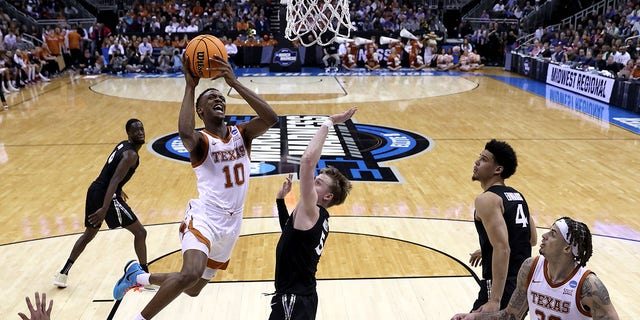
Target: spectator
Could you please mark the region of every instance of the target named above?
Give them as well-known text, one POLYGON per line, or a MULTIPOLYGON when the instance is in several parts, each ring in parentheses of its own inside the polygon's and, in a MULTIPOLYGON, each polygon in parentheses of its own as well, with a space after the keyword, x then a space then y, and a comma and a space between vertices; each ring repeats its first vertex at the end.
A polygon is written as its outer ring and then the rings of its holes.
POLYGON ((603 70, 607 70, 608 71, 614 76, 621 70, 622 66, 618 63, 614 61, 614 59, 613 55, 609 55, 603 68, 603 70))
POLYGON ((100 50, 103 46, 104 39, 111 35, 111 30, 102 23, 95 23, 92 33, 91 30, 89 37, 92 41, 92 51, 100 50))
POLYGON ((125 51, 124 47, 121 43, 121 39, 118 38, 113 44, 109 46, 108 51, 108 57, 109 63, 110 65, 112 59, 115 55, 117 53, 121 56, 125 56, 125 51))
POLYGON ((506 14, 505 6, 502 1, 503 0, 500 0, 494 4, 492 11, 492 17, 495 18, 504 18, 506 14))
POLYGON ((127 62, 125 68, 127 72, 132 73, 137 73, 142 71, 143 65, 141 57, 142 56, 138 51, 131 47, 128 51, 128 57, 127 62))
POLYGON ((96 63, 95 58, 91 53, 90 49, 85 49, 83 55, 80 59, 78 65, 81 74, 95 74, 100 73, 100 70, 96 70, 96 63))
POLYGON ((182 59, 179 49, 174 49, 172 57, 173 64, 172 62, 173 70, 176 72, 183 70, 182 59))
POLYGON ((153 34, 157 34, 158 33, 162 30, 161 27, 160 21, 158 20, 156 16, 152 16, 151 21, 149 27, 149 32, 153 34))
POLYGON ((193 18, 190 23, 186 28, 186 32, 191 33, 197 33, 199 30, 199 26, 196 24, 197 20, 198 19, 193 18))
POLYGON ((176 29, 176 32, 180 33, 184 33, 188 32, 187 26, 184 20, 180 21, 179 25, 176 29))
POLYGON ((618 51, 613 55, 614 59, 615 62, 621 64, 619 65, 625 66, 630 59, 631 61, 631 57, 629 54, 626 50, 626 46, 622 45, 618 47, 618 51))
POLYGON ((255 28, 257 32, 257 34, 263 36, 263 35, 267 35, 271 33, 269 20, 267 20, 263 14, 260 14, 255 24, 255 28))
POLYGON ((189 36, 186 34, 185 33, 181 39, 180 39, 174 47, 179 48, 181 51, 182 52, 186 47, 189 41, 189 36))
POLYGON ((151 73, 155 73, 156 71, 156 62, 152 55, 151 54, 148 54, 141 56, 142 69, 144 72, 151 73))
POLYGON ((140 56, 144 56, 148 54, 152 54, 153 52, 153 47, 149 42, 149 38, 146 36, 144 36, 142 41, 143 42, 138 45, 138 50, 137 50, 140 55, 140 56))
POLYGON ((550 43, 548 42, 544 42, 543 45, 542 49, 539 54, 538 56, 548 61, 550 60, 553 53, 553 52, 550 47, 550 43))
POLYGON ((629 60, 625 66, 619 71, 618 70, 617 77, 624 80, 630 79, 631 73, 635 65, 634 61, 633 60, 629 60))
POLYGON ((94 70, 99 71, 99 73, 105 72, 107 69, 107 67, 105 59, 102 54, 101 51, 94 51, 95 65, 95 66, 94 70))
POLYGON ((177 32, 177 28, 179 25, 177 21, 177 19, 174 15, 174 17, 172 17, 171 22, 166 25, 164 31, 165 33, 170 35, 177 32))
POLYGON ((545 33, 543 28, 541 24, 535 31, 534 36, 535 39, 539 41, 541 41, 541 40, 545 33))
POLYGON ((112 57, 109 62, 109 67, 111 72, 115 74, 121 74, 124 70, 125 72, 126 64, 126 57, 119 50, 115 50, 113 53, 112 57))
POLYGON ((73 19, 78 18, 80 14, 79 10, 75 7, 69 2, 68 1, 65 5, 64 10, 63 8, 65 18, 68 19, 73 19))
POLYGON ((592 52, 591 50, 587 50, 585 55, 585 59, 583 63, 582 64, 583 69, 594 68, 596 67, 597 60, 592 56, 592 52))
POLYGON ((166 73, 170 71, 172 67, 172 62, 171 58, 168 53, 164 50, 162 50, 159 57, 158 56, 157 66, 157 70, 161 72, 166 73))
POLYGON ((196 1, 192 9, 191 10, 192 17, 198 17, 202 16, 204 12, 204 8, 201 5, 200 1, 196 1))
POLYGON ((556 43, 554 52, 551 56, 551 57, 550 61, 562 64, 566 62, 567 62, 567 58, 566 53, 562 45, 563 44, 557 44, 556 43))
POLYGON ((570 59, 578 65, 583 65, 587 59, 585 50, 584 48, 580 48, 579 50, 578 48, 578 54, 572 59, 570 59))
POLYGON ((233 67, 237 66, 236 65, 236 61, 235 61, 238 50, 237 46, 229 38, 225 37, 222 38, 223 42, 224 42, 228 57, 228 60, 232 66, 233 67))
POLYGON ((634 66, 629 77, 629 79, 635 81, 639 81, 640 79, 640 58, 637 58, 634 66))
POLYGON ((340 58, 338 54, 338 44, 334 41, 323 47, 323 53, 322 62, 324 66, 326 71, 329 72, 331 68, 335 68, 336 72, 340 64, 340 58))
POLYGON ((541 45, 539 40, 535 38, 533 44, 526 49, 528 51, 526 51, 529 56, 536 57, 541 53, 543 48, 541 45))
POLYGON ((17 38, 13 30, 9 29, 3 40, 3 45, 5 50, 12 51, 16 49, 17 38))

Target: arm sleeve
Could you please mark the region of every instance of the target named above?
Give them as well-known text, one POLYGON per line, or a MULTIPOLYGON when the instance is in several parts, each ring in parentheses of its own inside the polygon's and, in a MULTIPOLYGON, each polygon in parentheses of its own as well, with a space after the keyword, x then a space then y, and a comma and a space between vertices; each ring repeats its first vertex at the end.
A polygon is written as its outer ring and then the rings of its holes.
POLYGON ((281 229, 284 229, 284 227, 286 223, 289 218, 289 215, 284 199, 276 199, 277 209, 278 211, 279 221, 281 229))

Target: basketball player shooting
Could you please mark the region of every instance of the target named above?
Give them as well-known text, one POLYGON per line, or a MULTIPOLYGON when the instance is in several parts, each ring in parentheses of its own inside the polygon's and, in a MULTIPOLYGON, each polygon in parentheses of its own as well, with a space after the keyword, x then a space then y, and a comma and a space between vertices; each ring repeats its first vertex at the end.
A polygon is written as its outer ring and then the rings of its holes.
POLYGON ((236 78, 229 63, 222 57, 209 57, 213 70, 221 72, 214 78, 223 77, 226 83, 238 92, 258 115, 249 121, 230 126, 225 123, 226 104, 224 94, 216 88, 208 88, 195 99, 195 91, 200 79, 189 71, 189 57, 185 54, 183 64, 186 85, 178 122, 179 135, 185 148, 189 151, 190 161, 196 175, 199 197, 189 201, 185 218, 179 229, 183 258, 182 269, 178 272, 153 274, 145 273, 136 261, 130 261, 125 267, 125 274, 114 286, 114 298, 120 301, 128 290, 148 284, 160 285, 160 289, 135 319, 151 319, 183 292, 195 298, 218 271, 227 269, 232 250, 239 236, 250 175, 250 153, 252 140, 263 134, 277 122, 277 114, 265 100, 245 86, 236 78), (195 114, 204 122, 204 130, 195 130, 195 114))

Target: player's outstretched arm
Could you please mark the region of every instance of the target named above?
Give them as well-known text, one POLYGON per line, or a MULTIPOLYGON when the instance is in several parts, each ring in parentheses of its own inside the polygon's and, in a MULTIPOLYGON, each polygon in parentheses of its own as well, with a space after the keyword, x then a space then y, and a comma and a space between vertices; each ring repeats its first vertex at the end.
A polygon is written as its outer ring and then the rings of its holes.
POLYGON ((226 83, 238 92, 241 96, 254 110, 258 115, 248 122, 242 123, 239 126, 244 128, 244 135, 245 139, 252 140, 252 139, 261 135, 277 122, 277 114, 267 102, 259 95, 242 84, 236 77, 230 64, 221 57, 215 56, 216 64, 219 67, 213 68, 221 72, 216 78, 224 77, 226 83))
POLYGON ((195 130, 195 90, 199 82, 199 78, 192 75, 188 67, 189 65, 189 57, 186 55, 183 56, 183 71, 185 79, 185 90, 179 115, 178 132, 182 142, 186 149, 190 152, 194 150, 198 145, 199 139, 201 139, 201 135, 195 130))
POLYGON ((284 200, 285 196, 291 191, 293 174, 289 173, 285 179, 281 188, 278 192, 276 196, 276 201, 279 219, 280 224, 282 230, 283 229, 289 217, 289 213, 287 209, 286 204, 284 200))
POLYGON ((342 113, 330 116, 318 130, 312 138, 303 154, 301 159, 299 172, 300 188, 300 201, 297 207, 297 214, 306 215, 310 221, 316 221, 319 214, 318 210, 316 206, 317 202, 317 194, 315 190, 315 183, 314 175, 316 166, 321 156, 324 143, 327 137, 329 130, 334 124, 341 123, 351 118, 357 110, 357 106, 352 108, 342 113))
POLYGON ((590 308, 593 320, 618 320, 619 318, 617 312, 612 303, 607 289, 600 279, 594 274, 590 274, 585 280, 582 286, 581 295, 581 303, 590 308))

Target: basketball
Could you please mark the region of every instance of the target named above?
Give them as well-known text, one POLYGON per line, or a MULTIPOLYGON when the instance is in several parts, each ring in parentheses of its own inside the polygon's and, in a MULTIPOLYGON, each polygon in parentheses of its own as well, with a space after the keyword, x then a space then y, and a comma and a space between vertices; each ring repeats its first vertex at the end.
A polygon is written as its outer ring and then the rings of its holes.
POLYGON ((189 41, 183 53, 189 57, 189 69, 192 73, 194 75, 200 78, 212 78, 218 75, 221 72, 213 70, 207 70, 207 68, 216 68, 216 62, 209 59, 215 56, 221 56, 226 61, 228 57, 224 43, 216 37, 211 35, 199 35, 189 41))

